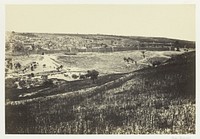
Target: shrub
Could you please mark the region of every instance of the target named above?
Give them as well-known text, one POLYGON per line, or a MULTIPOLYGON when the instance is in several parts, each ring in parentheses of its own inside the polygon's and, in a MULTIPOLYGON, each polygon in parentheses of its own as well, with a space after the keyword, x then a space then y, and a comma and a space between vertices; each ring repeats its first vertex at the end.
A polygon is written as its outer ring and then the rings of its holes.
POLYGON ((33 77, 34 77, 34 73, 31 73, 30 76, 33 77))
POLYGON ((156 67, 160 65, 162 63, 159 61, 153 61, 152 64, 153 67, 156 67))
POLYGON ((73 74, 72 77, 73 79, 77 79, 79 76, 75 74, 73 74))
POLYGON ((97 80, 99 73, 98 71, 94 70, 88 70, 86 76, 86 77, 90 77, 94 84, 95 80, 97 80))

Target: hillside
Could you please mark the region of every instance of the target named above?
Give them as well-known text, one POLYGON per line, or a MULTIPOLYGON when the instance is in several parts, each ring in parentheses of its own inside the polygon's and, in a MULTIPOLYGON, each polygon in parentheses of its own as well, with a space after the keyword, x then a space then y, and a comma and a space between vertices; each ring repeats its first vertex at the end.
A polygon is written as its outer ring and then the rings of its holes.
POLYGON ((137 50, 174 50, 175 47, 177 47, 176 41, 178 41, 179 48, 195 49, 195 43, 190 41, 165 38, 153 37, 126 36, 105 35, 97 34, 61 34, 39 33, 30 33, 10 32, 6 32, 6 52, 15 55, 21 54, 26 55, 33 53, 40 53, 45 52, 45 53, 68 52, 114 52, 118 51, 137 50))
POLYGON ((79 81, 71 82, 70 86, 75 89, 60 93, 55 92, 48 96, 38 96, 34 99, 27 99, 15 101, 11 101, 6 104, 6 133, 32 133, 79 134, 154 134, 195 134, 195 51, 190 52, 175 56, 168 60, 163 64, 157 67, 153 67, 142 69, 129 73, 118 75, 112 75, 102 76, 97 84, 87 84, 87 82, 79 81))
POLYGON ((33 54, 29 56, 12 56, 12 62, 13 64, 21 63, 21 68, 11 68, 11 62, 8 61, 6 65, 6 70, 7 70, 5 78, 6 95, 6 101, 13 100, 25 99, 30 98, 34 98, 38 96, 46 96, 54 94, 56 89, 58 91, 55 93, 62 93, 66 91, 74 91, 78 89, 83 88, 94 86, 89 79, 80 79, 80 76, 86 74, 88 70, 96 69, 99 73, 99 77, 97 85, 101 85, 113 80, 124 75, 124 74, 132 72, 144 68, 151 67, 153 62, 159 62, 163 64, 169 59, 174 56, 183 54, 185 52, 173 51, 145 51, 145 58, 141 52, 142 51, 125 51, 121 52, 103 53, 91 52, 79 53, 76 55, 66 55, 61 53, 55 54, 47 54, 43 55, 37 54, 33 54), (123 59, 129 58, 133 60, 127 62, 127 61, 123 59), (64 66, 58 71, 57 69, 60 65, 64 66), (49 79, 45 79, 41 76, 45 76, 49 79), (75 88, 70 86, 79 86, 75 88), (76 78, 72 77, 76 75, 76 78), (34 68, 30 68, 34 66, 34 68))

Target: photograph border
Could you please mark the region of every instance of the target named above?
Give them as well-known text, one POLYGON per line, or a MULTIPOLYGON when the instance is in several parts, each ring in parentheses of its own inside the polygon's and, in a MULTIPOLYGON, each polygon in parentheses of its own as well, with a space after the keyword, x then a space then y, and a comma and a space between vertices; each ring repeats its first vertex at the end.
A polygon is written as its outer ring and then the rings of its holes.
POLYGON ((199 35, 200 27, 199 29, 200 21, 200 4, 199 0, 144 0, 72 0, 28 0, 30 1, 24 0, 4 0, 0 5, 0 36, 1 52, 0 56, 1 62, 1 67, 0 65, 1 70, 0 75, 2 87, 1 88, 2 95, 0 95, 1 116, 0 123, 1 121, 0 132, 0 138, 4 139, 5 138, 23 138, 43 138, 54 139, 55 137, 64 138, 71 138, 75 139, 82 138, 110 138, 114 139, 125 138, 140 138, 144 139, 148 138, 161 139, 159 138, 166 139, 196 139, 200 137, 200 114, 199 116, 200 108, 200 95, 199 97, 198 93, 200 90, 200 86, 198 86, 199 80, 200 82, 199 76, 200 66, 198 59, 200 58, 199 55, 200 49, 198 46, 200 43, 200 33, 199 35), (9 134, 5 134, 5 77, 4 73, 5 65, 4 58, 5 60, 5 23, 5 5, 7 5, 8 4, 195 4, 196 6, 196 134, 191 134, 187 135, 183 134, 157 135, 158 134, 142 135, 137 135, 133 134, 129 135, 100 135, 102 134, 94 135, 66 135, 44 134, 38 135, 40 134, 30 134, 32 135, 26 134, 25 135, 19 134, 9 134))

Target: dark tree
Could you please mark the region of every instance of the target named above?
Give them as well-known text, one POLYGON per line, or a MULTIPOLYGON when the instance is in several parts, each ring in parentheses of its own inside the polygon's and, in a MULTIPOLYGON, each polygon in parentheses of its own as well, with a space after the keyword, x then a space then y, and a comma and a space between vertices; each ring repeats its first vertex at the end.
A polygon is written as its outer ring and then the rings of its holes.
POLYGON ((86 77, 90 77, 90 78, 93 82, 94 84, 96 79, 97 80, 99 73, 98 71, 94 70, 88 70, 86 76, 86 77))
POLYGON ((21 69, 21 64, 19 62, 15 64, 15 69, 21 69))
POLYGON ((87 78, 86 75, 80 75, 79 79, 86 79, 87 78))
POLYGON ((178 40, 176 40, 174 44, 174 45, 176 49, 176 51, 180 51, 180 44, 178 40))
POLYGON ((160 65, 162 63, 159 61, 153 61, 152 64, 153 67, 156 67, 160 65))
POLYGON ((77 79, 79 76, 75 74, 73 74, 72 77, 73 79, 77 79))
POLYGON ((143 58, 145 58, 145 51, 141 51, 142 53, 143 58))
POLYGON ((124 58, 124 61, 127 62, 128 62, 128 60, 125 56, 124 58))
POLYGON ((34 71, 34 67, 32 65, 31 67, 31 71, 34 71))
POLYGON ((56 68, 58 72, 63 68, 63 65, 60 65, 60 66, 56 68))
POLYGON ((34 77, 34 73, 31 73, 31 77, 34 77))

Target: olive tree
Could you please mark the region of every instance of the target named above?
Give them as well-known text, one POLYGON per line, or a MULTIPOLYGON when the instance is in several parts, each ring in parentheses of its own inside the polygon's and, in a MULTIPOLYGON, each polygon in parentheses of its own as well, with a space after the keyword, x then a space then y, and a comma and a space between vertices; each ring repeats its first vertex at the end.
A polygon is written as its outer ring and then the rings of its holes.
POLYGON ((90 78, 93 82, 94 83, 96 82, 94 81, 98 79, 99 72, 95 70, 88 70, 86 76, 86 77, 90 77, 90 78))

